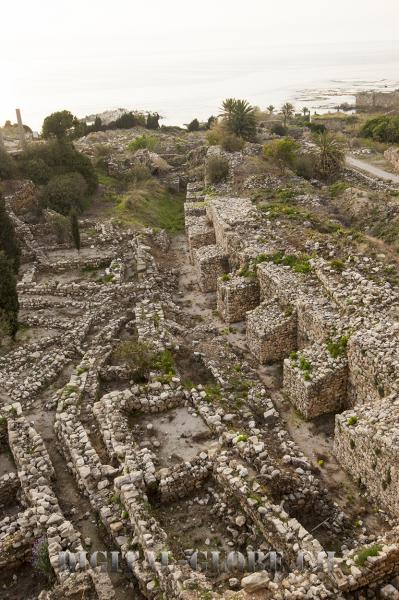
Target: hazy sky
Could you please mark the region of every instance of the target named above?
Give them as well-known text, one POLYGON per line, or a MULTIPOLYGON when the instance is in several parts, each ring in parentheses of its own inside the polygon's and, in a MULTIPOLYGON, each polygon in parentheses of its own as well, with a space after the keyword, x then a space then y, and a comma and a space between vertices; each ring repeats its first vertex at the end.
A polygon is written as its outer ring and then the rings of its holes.
POLYGON ((186 65, 182 72, 182 81, 187 74, 188 60, 194 70, 200 68, 203 55, 212 53, 216 62, 220 60, 227 65, 248 55, 256 57, 257 48, 261 48, 265 56, 279 53, 277 45, 294 54, 298 46, 321 43, 347 43, 398 39, 399 0, 272 0, 153 0, 149 2, 129 0, 0 0, 0 71, 1 75, 0 122, 14 117, 13 110, 18 105, 34 119, 39 119, 41 102, 45 113, 53 97, 56 110, 62 101, 57 93, 65 97, 64 107, 77 106, 78 93, 84 107, 94 100, 88 94, 99 87, 108 92, 109 85, 122 90, 126 77, 135 78, 139 85, 150 86, 161 82, 168 85, 168 69, 186 65), (127 60, 130 71, 123 71, 127 60), (107 81, 103 80, 101 73, 107 73, 107 81))

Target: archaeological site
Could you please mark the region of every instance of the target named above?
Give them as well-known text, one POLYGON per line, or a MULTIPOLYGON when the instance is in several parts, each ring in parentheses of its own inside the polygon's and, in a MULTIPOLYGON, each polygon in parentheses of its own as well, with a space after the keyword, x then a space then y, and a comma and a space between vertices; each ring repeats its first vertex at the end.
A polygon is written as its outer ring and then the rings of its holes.
POLYGON ((280 112, 263 112, 237 99, 223 102, 223 115, 204 124, 195 119, 187 128, 160 126, 159 115, 121 112, 78 122, 59 112, 45 119, 42 138, 35 141, 21 125, 4 129, 0 143, 0 598, 15 600, 182 600, 399 599, 399 179, 380 145, 371 146, 372 130, 366 116, 335 115, 333 133, 315 117, 296 115, 287 103, 280 112), (379 164, 380 176, 352 166, 345 154, 379 164), (239 111, 245 126, 236 127, 239 111), (334 138, 339 121, 341 138, 334 138))

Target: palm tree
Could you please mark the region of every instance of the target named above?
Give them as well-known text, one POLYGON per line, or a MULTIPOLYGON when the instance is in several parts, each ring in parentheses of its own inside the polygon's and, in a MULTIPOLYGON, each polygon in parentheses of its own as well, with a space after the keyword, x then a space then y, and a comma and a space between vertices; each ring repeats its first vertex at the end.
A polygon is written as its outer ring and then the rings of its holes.
POLYGON ((302 108, 302 112, 305 118, 306 118, 306 115, 310 114, 310 111, 309 110, 306 106, 302 108))
POLYGON ((267 108, 268 111, 270 115, 272 115, 275 109, 276 108, 272 105, 269 105, 267 108))
POLYGON ((250 105, 248 101, 233 98, 224 99, 222 106, 222 115, 224 123, 229 131, 247 140, 251 140, 255 137, 256 131, 256 127, 255 108, 250 105))
POLYGON ((345 152, 341 142, 336 138, 327 132, 319 133, 315 138, 315 142, 318 148, 317 165, 320 178, 328 180, 337 176, 341 171, 345 162, 345 152))
POLYGON ((283 114, 284 126, 285 127, 286 127, 287 121, 290 117, 291 119, 294 114, 294 107, 291 103, 287 102, 282 106, 281 113, 283 114))

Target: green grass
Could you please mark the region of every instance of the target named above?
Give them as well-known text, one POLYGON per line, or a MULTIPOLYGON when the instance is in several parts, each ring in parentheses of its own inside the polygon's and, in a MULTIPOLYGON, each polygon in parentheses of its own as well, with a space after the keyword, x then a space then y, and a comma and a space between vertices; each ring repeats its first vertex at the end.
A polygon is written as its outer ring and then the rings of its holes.
POLYGON ((373 546, 360 550, 355 556, 355 563, 359 566, 363 566, 366 562, 369 556, 370 557, 375 557, 379 555, 379 553, 382 549, 382 545, 380 544, 374 544, 373 546))
POLYGON ((100 184, 107 187, 113 187, 117 185, 119 183, 117 179, 106 174, 98 170, 97 169, 97 173, 99 184, 100 184))
POLYGON ((332 358, 336 359, 337 358, 346 355, 347 346, 349 339, 349 335, 343 335, 337 340, 333 341, 331 340, 327 341, 327 349, 332 358))
POLYGON ((140 226, 164 229, 171 234, 175 234, 184 230, 184 193, 175 194, 162 187, 156 180, 152 179, 134 185, 128 192, 121 196, 118 202, 111 208, 111 215, 121 223, 130 226, 140 226))

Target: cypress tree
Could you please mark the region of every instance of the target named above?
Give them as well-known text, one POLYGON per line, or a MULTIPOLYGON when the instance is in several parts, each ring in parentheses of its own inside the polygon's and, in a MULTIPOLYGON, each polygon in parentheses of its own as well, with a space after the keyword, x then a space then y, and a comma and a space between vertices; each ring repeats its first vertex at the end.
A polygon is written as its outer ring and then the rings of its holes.
POLYGON ((4 334, 9 335, 14 339, 18 329, 18 315, 19 305, 17 291, 17 283, 12 261, 8 258, 4 252, 0 252, 0 329, 4 334))
POLYGON ((81 245, 80 236, 80 231, 78 219, 76 212, 77 211, 72 211, 70 216, 71 222, 71 230, 74 243, 75 247, 79 252, 80 250, 81 245))
POLYGON ((0 195, 0 251, 2 250, 11 262, 15 273, 17 273, 20 265, 20 248, 16 238, 13 224, 6 211, 4 198, 0 195))

